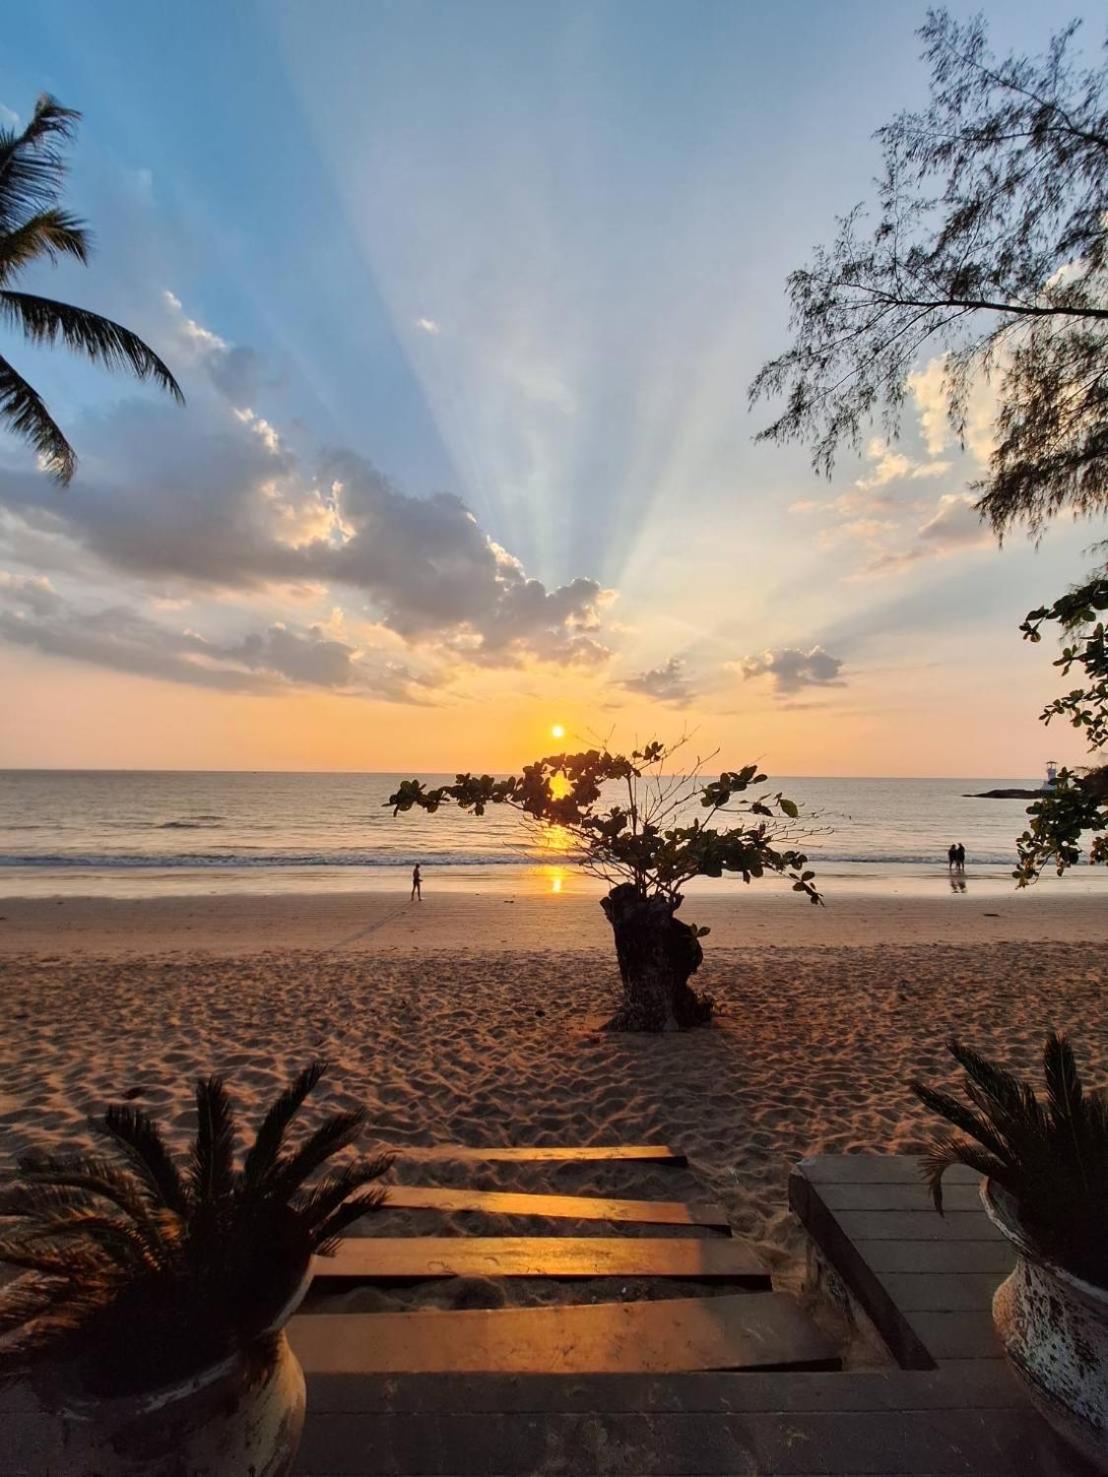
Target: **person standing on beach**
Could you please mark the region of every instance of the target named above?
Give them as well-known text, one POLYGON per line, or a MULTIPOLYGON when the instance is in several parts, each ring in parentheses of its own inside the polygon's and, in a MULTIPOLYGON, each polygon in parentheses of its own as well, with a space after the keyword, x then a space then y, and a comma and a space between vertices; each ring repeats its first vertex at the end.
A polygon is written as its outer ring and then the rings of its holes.
POLYGON ((410 900, 417 900, 422 901, 421 884, 421 869, 418 863, 413 867, 412 880, 412 886, 410 900))
POLYGON ((952 843, 948 849, 948 869, 953 870, 957 863, 958 850, 957 845, 952 843))
POLYGON ((958 843, 955 849, 955 862, 958 870, 964 872, 965 868, 966 852, 964 845, 962 843, 958 843))

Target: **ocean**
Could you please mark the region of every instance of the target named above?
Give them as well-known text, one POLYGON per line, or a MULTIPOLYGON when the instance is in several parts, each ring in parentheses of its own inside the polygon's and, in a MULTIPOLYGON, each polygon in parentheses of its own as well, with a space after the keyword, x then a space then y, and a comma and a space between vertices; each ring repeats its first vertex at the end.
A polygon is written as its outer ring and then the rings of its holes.
MULTIPOLYGON (((137 896, 159 893, 401 889, 414 862, 421 863, 428 888, 505 889, 520 885, 559 892, 600 886, 582 875, 558 830, 527 829, 510 811, 493 808, 480 818, 445 807, 433 816, 414 812, 394 818, 386 802, 403 775, 368 773, 0 771, 0 896, 84 895, 137 896)), ((969 877, 1007 888, 1014 859, 1014 838, 1025 826, 1026 801, 967 799, 971 791, 1038 784, 1038 778, 919 779, 772 777, 765 788, 779 790, 800 804, 818 832, 803 843, 822 886, 916 892, 947 884, 946 849, 954 841, 966 845, 969 877)), ((1085 867, 1043 885, 1085 888, 1108 882, 1101 872, 1085 867)), ((734 879, 699 880, 694 888, 734 887, 734 879)), ((429 784, 451 776, 421 776, 429 784)))

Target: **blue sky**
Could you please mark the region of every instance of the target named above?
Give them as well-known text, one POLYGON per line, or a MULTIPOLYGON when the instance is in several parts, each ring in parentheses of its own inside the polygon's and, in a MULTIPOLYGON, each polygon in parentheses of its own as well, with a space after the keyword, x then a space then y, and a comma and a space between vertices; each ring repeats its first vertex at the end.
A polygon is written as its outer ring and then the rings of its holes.
MULTIPOLYGON (((803 450, 755 446, 745 386, 787 336, 783 277, 866 191, 879 163, 873 130, 927 93, 914 32, 923 10, 904 3, 497 4, 341 3, 322 4, 46 4, 10 18, 0 70, 0 103, 24 119, 43 89, 85 113, 73 156, 71 204, 92 223, 99 247, 91 267, 38 272, 28 285, 97 308, 137 328, 181 372, 187 410, 60 356, 10 347, 73 438, 83 465, 67 493, 54 492, 11 438, 0 439, 0 562, 13 598, 38 580, 39 625, 25 607, 0 630, 0 671, 24 716, 0 742, 0 762, 390 767, 515 762, 541 741, 544 725, 670 731, 687 721, 792 773, 1036 773, 1045 750, 1080 756, 1067 737, 1041 734, 1034 715, 1053 689, 1048 652, 1019 642, 1021 613, 1077 576, 1096 529, 1055 528, 1038 554, 1018 539, 1002 553, 978 535, 959 497, 980 463, 926 431, 926 377, 907 414, 903 446, 843 460, 831 485, 813 479, 803 450), (352 541, 341 557, 252 556, 278 530, 283 548, 352 541), (871 505, 882 488, 899 500, 876 519, 871 505), (120 712, 146 716, 120 733, 120 712)), ((1038 50, 1048 34, 1040 5, 988 7, 998 44, 1038 50)))

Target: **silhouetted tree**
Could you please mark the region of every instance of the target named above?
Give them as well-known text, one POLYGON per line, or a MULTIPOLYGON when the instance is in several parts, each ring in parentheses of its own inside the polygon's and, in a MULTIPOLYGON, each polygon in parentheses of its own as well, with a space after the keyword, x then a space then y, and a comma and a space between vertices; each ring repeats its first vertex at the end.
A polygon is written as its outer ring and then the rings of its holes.
MULTIPOLYGON (((1104 614, 1108 607, 1108 577, 1098 575, 1049 606, 1030 611, 1022 627, 1026 639, 1038 643, 1044 622, 1056 622, 1063 633, 1063 646, 1055 665, 1067 676, 1076 666, 1084 675, 1083 683, 1047 705, 1041 716, 1045 724, 1057 717, 1065 718, 1085 737, 1090 751, 1096 753, 1108 746, 1108 644, 1104 614)), ((1015 876, 1022 887, 1036 880, 1044 868, 1052 863, 1059 874, 1080 860, 1082 837, 1090 833, 1089 862, 1108 865, 1108 766, 1101 765, 1075 771, 1062 769, 1052 790, 1028 807, 1029 827, 1018 840, 1019 861, 1015 876)))
MULTIPOLYGON (((1108 511, 1108 67, 1082 68, 1072 54, 1077 21, 1055 35, 1044 57, 994 57, 981 18, 961 24, 933 9, 920 32, 931 69, 931 101, 923 112, 903 112, 879 133, 884 163, 872 216, 859 205, 841 220, 834 243, 817 248, 812 263, 788 276, 794 345, 762 368, 750 389, 751 401, 783 392, 786 408, 758 439, 809 441, 815 470, 828 474, 843 443, 859 447, 864 429, 875 417, 895 437, 911 373, 924 352, 940 356, 947 416, 959 439, 965 434, 969 390, 982 375, 996 382, 995 442, 977 508, 1000 536, 1021 521, 1035 534, 1063 507, 1086 517, 1108 511)), ((1055 665, 1084 667, 1089 684, 1054 701, 1042 717, 1067 716, 1097 750, 1104 746, 1108 669, 1104 648, 1105 570, 1081 588, 1028 614, 1022 629, 1035 642, 1044 621, 1058 621, 1069 644, 1055 665)), ((1061 871, 1078 860, 1080 835, 1108 827, 1102 772, 1061 772, 1056 790, 1029 808, 1030 827, 1018 841, 1020 886, 1034 880, 1049 861, 1061 871)), ((1108 840, 1097 834, 1089 859, 1108 862, 1108 840)))
POLYGON ((531 823, 562 828, 584 868, 612 885, 600 904, 612 927, 624 993, 624 1004, 608 1024, 610 1029, 668 1030, 706 1023, 712 1014, 713 1000, 696 993, 687 983, 704 958, 699 939, 710 931, 684 923, 675 916, 682 903, 681 887, 694 877, 736 874, 748 883, 768 871, 788 875, 795 889, 817 904, 821 901, 802 852, 781 844, 800 839, 797 805, 779 793, 730 802, 767 778, 753 764, 706 782, 698 771, 690 775, 668 773, 666 765, 680 746, 652 742, 626 756, 598 749, 543 758, 507 779, 460 774, 453 783, 428 790, 416 779, 405 780, 387 802, 396 813, 418 807, 433 813, 447 802, 480 816, 489 805, 509 805, 531 823), (721 816, 745 816, 743 824, 720 830, 712 824, 721 816), (687 810, 697 802, 706 813, 687 821, 687 810))
POLYGON ((981 17, 960 25, 943 10, 932 10, 920 32, 931 69, 931 102, 923 112, 903 112, 879 132, 884 164, 872 212, 858 205, 841 220, 837 237, 788 278, 794 344, 762 368, 751 387, 751 400, 784 393, 786 408, 758 439, 808 441, 816 470, 829 474, 840 445, 860 446, 864 428, 876 417, 896 436, 909 375, 924 351, 941 355, 948 419, 959 438, 965 431, 968 393, 977 376, 993 374, 997 382, 996 440, 978 507, 1000 534, 1021 519, 1035 530, 1063 504, 1086 515, 1108 508, 1108 224, 1108 68, 1081 69, 1071 56, 1077 21, 1054 37, 1044 57, 993 57, 981 17))
MULTIPOLYGON (((21 132, 0 127, 0 319, 35 344, 53 344, 60 338, 67 347, 111 369, 128 369, 141 379, 151 379, 181 402, 181 390, 167 366, 136 334, 96 313, 48 298, 13 290, 10 283, 35 260, 71 256, 86 264, 91 240, 84 223, 58 206, 67 168, 59 146, 71 138, 80 114, 45 96, 38 98, 32 119, 21 132)), ((71 480, 78 462, 74 451, 38 392, 0 355, 0 418, 35 448, 43 462, 63 485, 71 480)))

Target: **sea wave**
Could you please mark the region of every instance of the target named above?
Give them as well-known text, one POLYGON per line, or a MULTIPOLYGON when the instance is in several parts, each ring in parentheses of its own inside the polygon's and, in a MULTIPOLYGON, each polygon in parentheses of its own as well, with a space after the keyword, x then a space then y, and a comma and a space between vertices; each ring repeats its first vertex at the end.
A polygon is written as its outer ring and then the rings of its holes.
MULTIPOLYGON (((68 869, 164 869, 409 868, 418 862, 425 867, 493 867, 573 864, 578 858, 570 852, 501 850, 409 851, 358 850, 277 852, 245 847, 241 849, 197 852, 0 852, 0 868, 68 869)), ((809 865, 816 871, 839 865, 887 866, 946 869, 946 857, 928 853, 860 852, 851 853, 809 853, 809 865)), ((970 867, 1013 867, 1014 852, 976 854, 969 858, 970 867)))
POLYGON ((545 851, 541 853, 482 852, 342 853, 252 853, 248 855, 236 852, 168 853, 0 853, 0 868, 90 869, 277 868, 341 867, 345 868, 410 867, 418 863, 424 866, 480 866, 533 865, 540 863, 565 864, 575 859, 570 856, 545 851))

